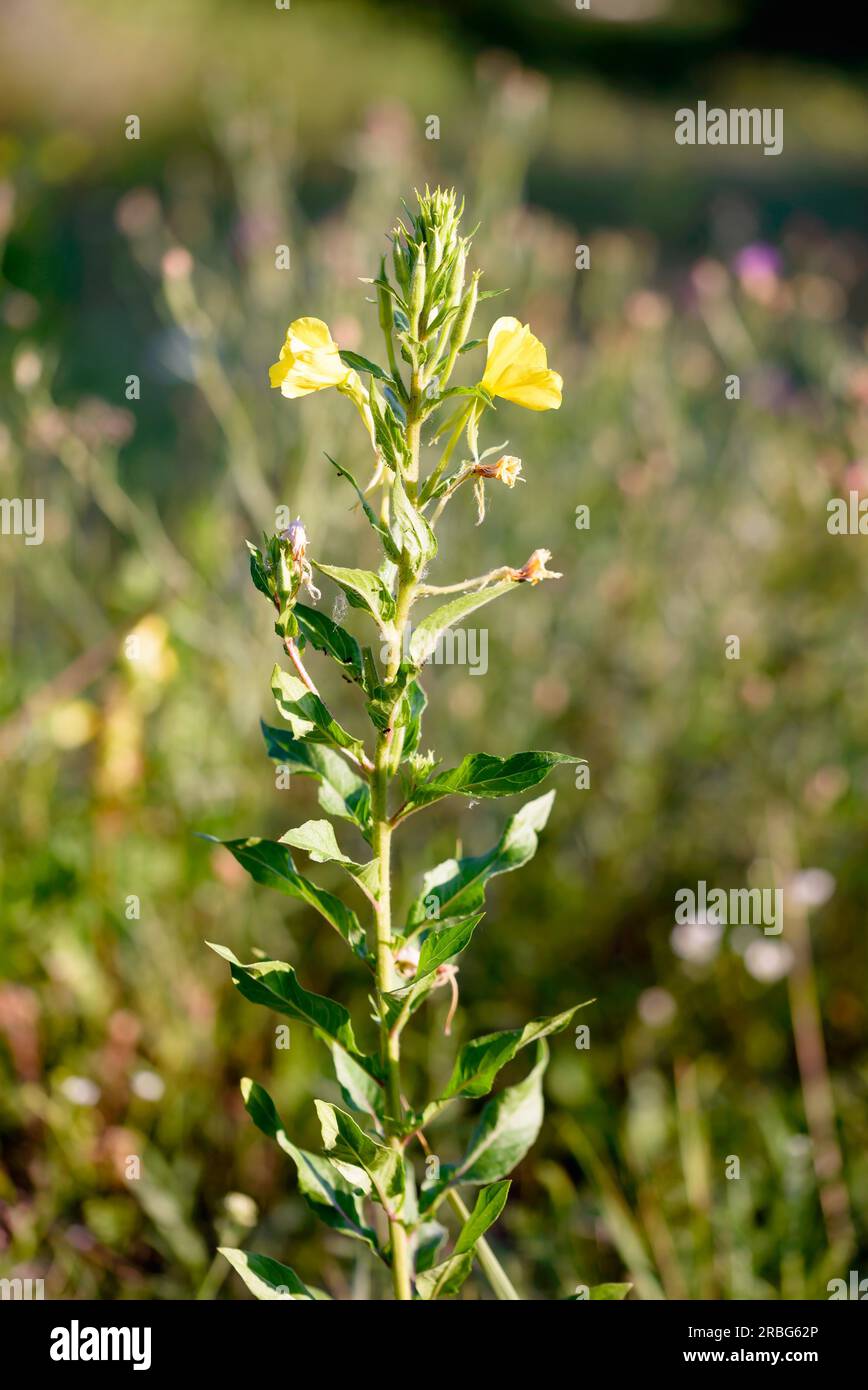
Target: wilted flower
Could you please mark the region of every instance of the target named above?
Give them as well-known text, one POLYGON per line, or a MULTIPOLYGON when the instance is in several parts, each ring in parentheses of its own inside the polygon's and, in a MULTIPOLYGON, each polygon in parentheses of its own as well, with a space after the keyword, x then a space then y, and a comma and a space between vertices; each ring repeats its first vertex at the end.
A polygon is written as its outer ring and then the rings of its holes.
POLYGON ((487 463, 479 462, 475 464, 472 471, 477 477, 487 479, 495 479, 504 483, 507 487, 512 488, 517 480, 525 481, 519 477, 522 466, 521 460, 515 456, 503 455, 495 463, 487 463))
POLYGON ((497 320, 491 329, 488 338, 488 355, 481 385, 492 397, 500 397, 529 409, 538 411, 560 408, 563 382, 561 375, 547 368, 547 356, 545 347, 530 331, 529 325, 522 325, 517 319, 506 316, 497 320))
POLYGON ((551 552, 546 549, 536 549, 524 565, 519 569, 512 570, 511 577, 518 582, 528 582, 534 586, 545 579, 563 577, 561 573, 549 571, 546 567, 547 563, 551 558, 551 552))

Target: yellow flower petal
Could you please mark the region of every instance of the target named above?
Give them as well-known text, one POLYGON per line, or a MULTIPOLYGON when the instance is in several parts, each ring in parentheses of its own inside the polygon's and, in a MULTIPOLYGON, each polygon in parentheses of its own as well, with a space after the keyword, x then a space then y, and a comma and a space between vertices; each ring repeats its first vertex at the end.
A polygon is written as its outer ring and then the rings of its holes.
POLYGON ((557 408, 561 405, 562 379, 558 373, 548 370, 545 346, 530 331, 529 325, 522 325, 517 319, 506 316, 497 320, 489 333, 487 362, 481 384, 492 396, 502 398, 530 409, 543 410, 557 408))
POLYGON ((354 374, 341 360, 337 344, 333 341, 327 325, 317 318, 307 317, 295 320, 288 328, 278 361, 269 368, 269 378, 272 387, 280 389, 283 395, 289 398, 297 398, 331 386, 342 386, 354 374))

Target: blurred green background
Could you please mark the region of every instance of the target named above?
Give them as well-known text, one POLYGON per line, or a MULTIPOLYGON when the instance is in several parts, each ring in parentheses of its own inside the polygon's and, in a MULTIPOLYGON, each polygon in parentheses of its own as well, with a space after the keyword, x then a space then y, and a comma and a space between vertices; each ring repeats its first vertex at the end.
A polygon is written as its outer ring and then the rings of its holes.
MULTIPOLYGON (((786 15, 736 0, 594 0, 591 13, 561 3, 269 3, 10 0, 0 15, 0 380, 0 495, 46 499, 45 544, 1 537, 0 1274, 44 1278, 48 1298, 248 1297, 211 1257, 219 1240, 274 1254, 337 1297, 385 1296, 363 1255, 312 1223, 286 1164, 245 1117, 237 1084, 248 1073, 269 1086, 295 1139, 316 1146, 313 1095, 337 1098, 324 1053, 299 1027, 289 1052, 274 1051, 272 1020, 237 997, 205 938, 298 963, 307 987, 351 1002, 366 1038, 364 982, 312 914, 256 887, 194 833, 278 835, 316 812, 312 784, 278 791, 258 733, 275 652, 271 618, 249 584, 243 540, 271 529, 277 503, 303 515, 316 555, 351 566, 370 560, 364 527, 322 455, 363 466, 355 420, 328 395, 291 406, 266 385, 287 322, 302 313, 324 317, 343 346, 380 356, 367 287, 402 198, 426 182, 455 184, 465 197, 487 286, 511 291, 480 314, 480 333, 502 311, 528 319, 566 383, 562 410, 533 418, 503 402, 491 429, 524 459, 526 487, 493 495, 479 531, 470 498, 450 509, 437 582, 523 559, 545 545, 565 579, 488 609, 489 673, 432 668, 425 738, 450 764, 472 749, 566 748, 590 760, 588 791, 561 771, 554 814, 535 862, 491 886, 487 921, 460 973, 459 1040, 592 997, 589 1050, 555 1039, 544 1133, 521 1169, 493 1243, 524 1297, 560 1298, 582 1284, 629 1278, 639 1298, 826 1298, 826 1281, 868 1266, 865 797, 867 776, 864 539, 826 533, 827 499, 868 488, 864 164, 868 100, 846 17, 822 16, 801 39, 786 15), (726 887, 775 882, 787 891, 784 935, 673 925, 674 893, 701 880, 726 887), (784 108, 784 152, 675 146, 672 113, 697 102, 784 108), (740 375, 741 400, 724 398, 727 374, 740 375), (275 270, 276 245, 290 247, 291 269, 275 270), (591 269, 575 269, 577 245, 590 246, 591 269)), ((401 842, 399 903, 416 893, 421 872, 454 850, 487 850, 512 804, 446 805, 411 822, 401 842)), ((444 1039, 441 995, 408 1042, 413 1089, 446 1077, 456 1039, 444 1039)), ((436 1132, 443 1161, 456 1158, 470 1114, 436 1132)), ((338 718, 353 718, 338 680, 327 687, 338 718)), ((488 1296, 475 1277, 463 1297, 488 1296)))

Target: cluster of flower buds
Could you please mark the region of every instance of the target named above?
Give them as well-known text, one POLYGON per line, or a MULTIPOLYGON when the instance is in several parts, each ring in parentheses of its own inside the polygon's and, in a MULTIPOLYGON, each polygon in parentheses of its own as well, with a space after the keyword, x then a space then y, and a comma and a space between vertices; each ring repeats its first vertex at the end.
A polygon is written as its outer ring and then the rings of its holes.
POLYGON ((263 538, 264 542, 262 551, 248 542, 252 580, 257 589, 271 599, 279 615, 277 626, 281 636, 294 636, 294 621, 292 611, 302 584, 314 602, 320 598, 320 591, 313 585, 313 571, 307 555, 307 534, 300 518, 296 518, 287 528, 278 534, 263 538))
POLYGON ((397 294, 389 287, 383 265, 377 291, 383 331, 396 330, 405 357, 410 362, 415 354, 420 365, 424 364, 429 383, 437 382, 441 391, 466 340, 477 302, 479 272, 474 273, 466 286, 466 260, 472 238, 461 235, 459 229, 464 203, 458 204, 454 190, 427 190, 418 196, 418 212, 408 213, 407 222, 400 220, 392 235, 392 258, 397 294))

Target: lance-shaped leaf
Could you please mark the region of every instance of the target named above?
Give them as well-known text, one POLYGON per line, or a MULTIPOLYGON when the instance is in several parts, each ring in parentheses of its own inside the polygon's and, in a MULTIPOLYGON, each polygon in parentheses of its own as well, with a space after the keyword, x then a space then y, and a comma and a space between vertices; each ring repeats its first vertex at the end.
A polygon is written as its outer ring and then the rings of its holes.
POLYGON ((463 951, 469 943, 482 914, 475 914, 465 919, 461 919, 431 933, 422 945, 414 977, 410 983, 382 996, 385 1003, 387 1024, 391 1029, 403 1015, 402 1025, 416 1010, 437 983, 435 977, 438 969, 463 951))
POLYGON ((333 717, 319 696, 307 688, 301 679, 275 665, 272 672, 271 687, 278 709, 290 725, 294 738, 329 744, 345 749, 358 760, 364 752, 362 742, 348 733, 333 717))
POLYGON ((471 1135, 465 1155, 457 1165, 444 1166, 437 1181, 422 1188, 419 1207, 426 1212, 435 1208, 450 1188, 465 1183, 476 1185, 495 1183, 506 1177, 523 1158, 537 1138, 543 1118, 542 1078, 548 1062, 548 1047, 544 1040, 536 1043, 536 1062, 525 1080, 500 1092, 486 1104, 471 1135))
POLYGON ((402 757, 406 758, 415 752, 418 747, 421 735, 422 715, 427 705, 427 697, 418 680, 412 680, 405 690, 399 715, 403 719, 404 737, 402 757))
POLYGON ((279 1144, 296 1165, 299 1191, 307 1206, 327 1226, 349 1237, 363 1241, 376 1253, 380 1253, 376 1234, 367 1224, 364 1216, 363 1199, 370 1187, 364 1174, 360 1174, 364 1184, 352 1183, 325 1157, 299 1148, 290 1141, 273 1101, 265 1089, 249 1078, 244 1078, 240 1085, 246 1109, 259 1129, 279 1144))
POLYGON ((241 963, 227 947, 208 942, 209 947, 229 963, 233 982, 245 998, 310 1026, 323 1040, 336 1043, 353 1056, 372 1077, 378 1080, 378 1065, 375 1059, 361 1054, 356 1044, 349 1013, 343 1006, 332 1000, 305 990, 299 983, 294 969, 286 963, 273 960, 259 961, 248 964, 241 963))
POLYGON ((363 374, 369 374, 392 385, 392 377, 383 369, 369 359, 357 353, 348 350, 340 349, 339 356, 346 365, 363 374))
POLYGON ((332 657, 355 682, 361 682, 363 669, 361 649, 355 638, 326 614, 300 603, 295 603, 294 610, 300 632, 307 642, 316 649, 332 657))
POLYGON ((509 820, 497 845, 484 855, 446 860, 424 875, 422 890, 409 912, 407 928, 408 934, 434 917, 441 920, 478 911, 484 904, 486 883, 492 877, 521 867, 533 857, 537 850, 538 834, 547 822, 555 794, 550 792, 527 803, 509 820))
POLYGON ((398 550, 413 573, 417 574, 437 553, 437 541, 429 524, 408 498, 400 477, 396 476, 391 495, 392 503, 392 513, 391 532, 398 550))
POLYGON ((387 529, 381 525, 374 511, 352 473, 326 453, 326 457, 335 468, 339 476, 347 480, 355 492, 359 502, 369 523, 380 539, 388 556, 393 560, 398 558, 399 553, 387 529))
POLYGON ((318 798, 323 809, 329 814, 348 819, 358 826, 367 839, 371 835, 370 790, 367 782, 346 763, 343 757, 331 749, 294 738, 288 730, 274 727, 261 723, 269 757, 286 767, 290 774, 314 777, 320 784, 318 798))
POLYGON ((279 843, 304 850, 315 863, 335 862, 341 865, 360 885, 371 898, 376 896, 379 861, 375 859, 363 864, 356 863, 343 854, 337 843, 333 827, 328 820, 311 820, 281 836, 279 843))
POLYGON ((435 972, 442 965, 453 959, 467 947, 483 914, 471 915, 447 926, 430 932, 423 942, 413 983, 419 983, 435 972))
POLYGON ((574 756, 548 751, 526 751, 504 758, 484 753, 469 754, 457 767, 437 774, 415 788, 402 810, 404 815, 453 793, 473 799, 501 797, 514 794, 536 785, 546 777, 553 767, 565 763, 575 763, 582 760, 574 756))
POLYGON ((420 665, 429 659, 434 652, 439 637, 445 632, 470 614, 501 595, 517 588, 517 583, 512 580, 505 580, 483 589, 459 596, 436 609, 419 622, 414 631, 410 645, 410 655, 415 664, 420 665))
MULTIPOLYGON (((290 852, 284 843, 254 837, 225 841, 208 837, 229 850, 255 881, 312 906, 342 937, 360 959, 367 961, 369 957, 364 931, 355 912, 335 896, 320 888, 296 871, 290 852)), ((327 821, 310 824, 329 825, 327 821)), ((363 867, 352 865, 354 869, 363 867)))
POLYGON ((219 1251, 234 1268, 258 1300, 298 1300, 311 1301, 316 1298, 315 1293, 308 1289, 291 1268, 269 1257, 238 1249, 218 1247, 219 1251))
POLYGON ((498 1218, 506 1203, 511 1184, 510 1180, 503 1180, 482 1189, 478 1196, 474 1209, 461 1230, 452 1253, 456 1255, 472 1252, 476 1244, 498 1218))
POLYGON ((381 1126, 385 1111, 385 1099, 382 1086, 349 1055, 336 1045, 332 1045, 330 1049, 336 1077, 346 1104, 352 1109, 373 1119, 376 1125, 381 1126))
POLYGON ((541 1040, 536 1045, 536 1061, 528 1077, 522 1082, 503 1090, 487 1103, 471 1136, 466 1153, 450 1179, 451 1184, 467 1183, 475 1185, 495 1182, 507 1176, 524 1157, 535 1142, 542 1124, 544 1108, 542 1083, 549 1056, 547 1044, 541 1040))
POLYGON ((437 1221, 423 1222, 415 1232, 413 1237, 415 1245, 414 1258, 414 1266, 418 1274, 431 1269, 442 1244, 448 1234, 446 1227, 437 1221))
POLYGON ((379 576, 371 571, 325 565, 314 562, 316 569, 321 573, 334 580, 344 592, 351 606, 369 613, 381 628, 387 626, 393 619, 395 612, 395 600, 379 576))
POLYGON ((580 1005, 554 1016, 532 1020, 522 1028, 496 1032, 473 1040, 463 1045, 456 1058, 451 1077, 443 1094, 426 1109, 426 1117, 430 1120, 446 1102, 457 1097, 476 1098, 488 1094, 499 1071, 523 1048, 567 1027, 580 1005))
POLYGON ((440 1298, 453 1296, 458 1293, 471 1271, 474 1257, 471 1252, 463 1254, 454 1254, 438 1265, 417 1275, 415 1283, 418 1297, 425 1301, 432 1301, 440 1298))
POLYGON ((317 1099, 315 1103, 320 1122, 324 1146, 335 1163, 361 1169, 366 1173, 382 1206, 394 1215, 400 1210, 405 1193, 406 1179, 403 1156, 401 1152, 385 1145, 367 1135, 349 1114, 332 1104, 317 1099))

